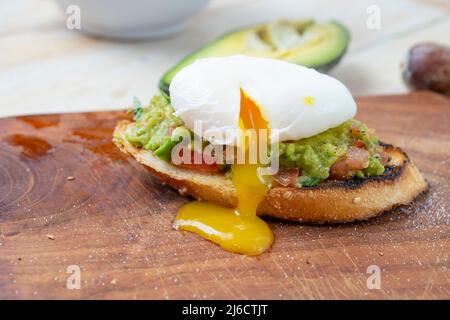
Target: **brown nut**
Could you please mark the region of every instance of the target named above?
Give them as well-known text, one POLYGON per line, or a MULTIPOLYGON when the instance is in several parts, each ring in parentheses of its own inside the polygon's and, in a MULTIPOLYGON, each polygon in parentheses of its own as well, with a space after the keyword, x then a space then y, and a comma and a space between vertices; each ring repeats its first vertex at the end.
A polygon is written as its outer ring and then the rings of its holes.
POLYGON ((450 96, 450 48, 445 46, 433 43, 422 43, 414 46, 410 49, 408 53, 406 65, 403 71, 403 79, 407 86, 412 90, 430 90, 450 96))

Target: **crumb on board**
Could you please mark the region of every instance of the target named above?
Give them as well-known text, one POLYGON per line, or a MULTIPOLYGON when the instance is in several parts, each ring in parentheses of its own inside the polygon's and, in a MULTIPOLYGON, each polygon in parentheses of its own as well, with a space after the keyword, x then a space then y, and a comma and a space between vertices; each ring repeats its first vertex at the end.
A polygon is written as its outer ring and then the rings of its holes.
POLYGON ((360 204, 362 200, 361 197, 357 196, 359 197, 355 197, 353 200, 353 203, 356 204, 360 204))
POLYGON ((51 240, 55 240, 55 236, 51 234, 47 234, 47 238, 51 240))
POLYGON ((75 180, 75 177, 73 176, 69 176, 66 178, 68 181, 72 181, 75 180))

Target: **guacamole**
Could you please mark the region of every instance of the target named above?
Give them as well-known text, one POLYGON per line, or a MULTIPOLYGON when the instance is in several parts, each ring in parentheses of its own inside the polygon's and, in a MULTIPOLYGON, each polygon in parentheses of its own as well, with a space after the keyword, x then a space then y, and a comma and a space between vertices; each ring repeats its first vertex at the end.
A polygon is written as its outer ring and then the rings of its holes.
POLYGON ((139 101, 135 99, 133 112, 134 114, 134 125, 128 127, 125 137, 130 143, 136 147, 141 147, 145 149, 154 151, 155 154, 167 160, 170 160, 170 152, 176 143, 172 142, 171 134, 175 128, 183 126, 183 121, 179 118, 173 115, 174 110, 167 100, 160 95, 156 95, 151 99, 149 107, 142 107, 139 101))
MULTIPOLYGON (((355 146, 363 150, 367 156, 363 166, 352 173, 351 177, 362 178, 383 174, 385 168, 381 160, 382 149, 377 138, 372 131, 363 123, 354 119, 350 119, 339 126, 328 130, 317 135, 296 141, 286 141, 279 144, 280 165, 287 167, 294 167, 301 168, 297 183, 298 186, 311 186, 316 185, 328 178, 333 165, 345 158, 349 150, 355 146)), ((181 131, 193 135, 191 131, 185 127, 182 120, 174 115, 174 110, 168 101, 163 96, 157 95, 152 98, 148 107, 142 107, 139 101, 135 100, 135 107, 133 111, 135 120, 134 124, 128 127, 125 137, 132 145, 153 151, 156 155, 169 162, 172 149, 178 142, 173 136, 182 137, 181 131)))
POLYGON ((301 174, 299 178, 299 183, 306 186, 315 185, 329 177, 330 167, 347 153, 349 146, 355 145, 356 142, 360 143, 369 153, 370 157, 366 167, 354 173, 357 177, 362 178, 367 176, 384 174, 384 167, 381 163, 381 159, 380 154, 382 149, 379 145, 378 138, 362 123, 354 119, 350 119, 339 126, 328 130, 317 135, 296 141, 284 142, 280 143, 280 163, 283 165, 301 168, 301 174))

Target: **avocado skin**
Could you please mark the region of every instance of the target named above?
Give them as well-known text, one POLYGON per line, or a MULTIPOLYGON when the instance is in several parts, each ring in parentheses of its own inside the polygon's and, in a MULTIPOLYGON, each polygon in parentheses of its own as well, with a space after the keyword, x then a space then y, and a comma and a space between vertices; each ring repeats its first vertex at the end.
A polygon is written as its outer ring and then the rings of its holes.
MULTIPOLYGON (((253 29, 258 27, 245 27, 247 28, 242 28, 228 32, 216 38, 183 58, 166 72, 164 74, 160 80, 158 85, 164 97, 170 99, 169 89, 170 83, 177 70, 193 62, 198 59, 203 58, 212 57, 218 55, 212 49, 218 44, 220 44, 227 40, 230 36, 253 29)), ((342 36, 340 40, 344 42, 343 47, 337 56, 335 56, 331 59, 328 59, 316 64, 306 66, 316 69, 317 71, 325 73, 329 71, 338 64, 346 52, 350 41, 350 34, 347 28, 340 22, 333 20, 328 22, 339 28, 342 32, 342 36)), ((241 52, 236 52, 233 54, 238 54, 241 52)), ((294 60, 289 62, 296 63, 294 60)))
POLYGON ((158 86, 163 96, 170 101, 170 96, 169 91, 170 83, 172 79, 171 75, 172 71, 180 66, 185 64, 187 65, 191 63, 197 59, 202 58, 210 57, 212 56, 198 54, 202 53, 219 42, 220 42, 231 35, 237 32, 242 32, 240 31, 244 30, 248 28, 242 28, 230 31, 221 35, 204 45, 198 49, 185 56, 177 63, 164 73, 159 82, 158 86))
POLYGON ((347 51, 348 46, 347 45, 340 55, 333 60, 328 63, 313 67, 312 68, 322 73, 326 73, 332 70, 341 60, 347 51))

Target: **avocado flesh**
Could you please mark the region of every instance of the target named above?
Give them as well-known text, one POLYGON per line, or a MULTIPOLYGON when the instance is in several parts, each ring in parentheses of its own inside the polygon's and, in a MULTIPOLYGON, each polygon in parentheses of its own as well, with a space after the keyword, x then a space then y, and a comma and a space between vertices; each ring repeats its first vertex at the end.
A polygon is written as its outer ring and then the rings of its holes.
POLYGON ((243 54, 256 57, 274 58, 309 67, 325 72, 329 70, 338 62, 345 52, 349 42, 350 37, 346 28, 338 22, 333 21, 319 24, 310 20, 295 22, 283 20, 259 26, 242 29, 228 33, 212 41, 184 58, 164 74, 160 81, 159 86, 163 93, 168 96, 170 83, 177 72, 197 59, 209 57, 220 57, 238 54, 243 54))

